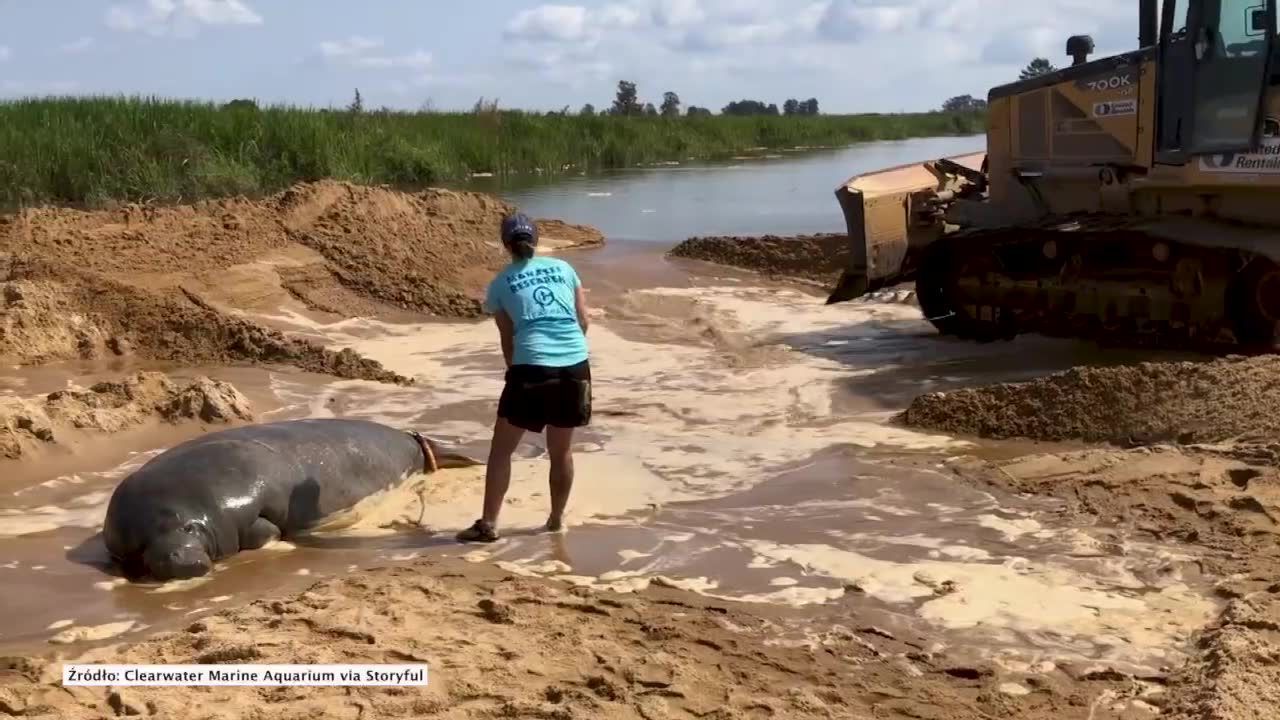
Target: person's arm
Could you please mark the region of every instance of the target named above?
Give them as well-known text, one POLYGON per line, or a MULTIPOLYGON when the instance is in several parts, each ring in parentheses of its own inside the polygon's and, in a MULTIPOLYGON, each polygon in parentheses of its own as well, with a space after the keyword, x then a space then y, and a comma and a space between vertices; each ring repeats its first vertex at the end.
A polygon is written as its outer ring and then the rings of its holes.
POLYGON ((571 264, 565 263, 575 294, 575 307, 578 323, 583 333, 587 332, 589 326, 588 309, 586 301, 584 289, 579 276, 571 264))
POLYGON ((490 282, 486 292, 485 299, 482 304, 482 311, 493 316, 499 331, 502 351, 505 363, 508 369, 511 365, 513 356, 513 347, 514 325, 512 320, 503 307, 499 294, 498 277, 490 282))
POLYGON ((589 326, 588 311, 584 291, 582 286, 579 284, 575 290, 575 303, 577 318, 579 324, 584 334, 587 332, 589 326))
POLYGON ((499 329, 502 350, 506 366, 510 368, 512 363, 513 353, 513 341, 514 325, 509 315, 504 310, 500 309, 494 314, 496 324, 499 329))

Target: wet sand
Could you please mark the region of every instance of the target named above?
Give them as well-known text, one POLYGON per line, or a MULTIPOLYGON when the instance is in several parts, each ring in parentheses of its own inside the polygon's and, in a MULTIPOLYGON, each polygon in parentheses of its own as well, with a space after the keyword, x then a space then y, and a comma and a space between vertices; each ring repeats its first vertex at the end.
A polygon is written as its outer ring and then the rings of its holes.
MULTIPOLYGON (((268 595, 275 598, 370 565, 491 567, 531 583, 551 582, 644 598, 680 589, 774 619, 776 643, 810 645, 849 624, 879 630, 858 636, 885 659, 917 653, 914 672, 942 677, 952 717, 974 717, 962 689, 975 683, 1011 703, 1030 687, 1071 687, 1086 671, 1151 678, 1188 658, 1192 633, 1215 617, 1222 604, 1184 547, 1156 542, 1101 542, 1110 530, 1063 522, 1054 503, 1002 489, 957 484, 944 468, 955 455, 1018 452, 895 426, 889 420, 923 389, 1031 376, 1073 365, 1093 351, 1066 343, 1029 340, 999 347, 936 342, 911 303, 895 298, 825 308, 810 290, 723 269, 692 276, 688 263, 662 260, 657 249, 609 248, 567 253, 591 286, 598 419, 580 436, 576 486, 566 535, 536 534, 547 507, 540 437, 529 437, 517 460, 503 526, 508 538, 494 547, 458 546, 451 534, 471 522, 479 508, 483 468, 448 470, 366 509, 354 526, 235 557, 210 579, 161 587, 127 586, 107 575, 95 533, 110 489, 123 473, 189 431, 120 437, 110 452, 81 454, 57 475, 16 484, 0 506, 0 544, 9 560, 0 570, 7 586, 24 588, 0 623, 0 648, 27 653, 71 640, 135 641, 268 595), (897 647, 908 637, 920 647, 897 647)), ((415 427, 483 458, 502 367, 491 323, 466 321, 386 322, 287 307, 250 316, 258 323, 365 356, 406 377, 432 380, 408 386, 327 377, 290 369, 187 369, 231 381, 249 397, 260 420, 348 415, 415 427)), ((1041 691, 1020 709, 1064 707, 1072 690, 1041 691)), ((18 385, 26 392, 60 385, 56 369, 42 368, 18 385)), ((1120 717, 1134 706, 1118 699, 1119 708, 1085 708, 1072 717, 1120 717)), ((1095 694, 1111 688, 1104 674, 1088 682, 1095 694)))

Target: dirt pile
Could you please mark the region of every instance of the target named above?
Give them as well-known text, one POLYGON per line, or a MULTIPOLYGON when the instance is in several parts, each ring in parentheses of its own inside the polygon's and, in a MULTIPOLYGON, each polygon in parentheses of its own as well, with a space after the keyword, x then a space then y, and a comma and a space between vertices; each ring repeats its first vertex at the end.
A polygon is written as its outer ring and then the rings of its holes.
MULTIPOLYGON (((162 633, 137 643, 91 650, 76 661, 103 663, 425 663, 430 667, 427 687, 387 688, 297 687, 62 687, 62 662, 11 658, 9 673, 0 672, 0 708, 11 714, 72 719, 120 715, 204 718, 295 718, 506 717, 639 719, 666 718, 744 718, 923 717, 959 720, 998 717, 1038 720, 1093 717, 1083 695, 1063 695, 1049 682, 1033 694, 1005 695, 993 673, 949 666, 944 655, 910 647, 873 628, 831 634, 815 647, 768 642, 780 620, 660 587, 629 595, 590 591, 549 580, 517 577, 490 566, 455 560, 370 570, 319 582, 300 594, 267 599, 199 619, 180 630, 162 633)), ((1093 684, 1097 692, 1110 686, 1106 681, 1093 684)))
MULTIPOLYGON (((951 465, 961 479, 1017 492, 1053 496, 1065 501, 1063 522, 1081 525, 1107 524, 1114 527, 1109 541, 1118 546, 1145 539, 1184 541, 1195 568, 1218 579, 1216 591, 1226 607, 1217 621, 1199 636, 1193 660, 1166 679, 1168 690, 1156 699, 1168 717, 1178 720, 1260 720, 1273 717, 1280 695, 1280 574, 1280 469, 1168 447, 1130 450, 1099 450, 1028 456, 998 463, 966 458, 951 465)), ((1185 572, 1169 568, 1152 568, 1152 572, 1185 572)))
POLYGON ((247 362, 290 365, 308 371, 349 378, 409 385, 413 380, 385 369, 381 364, 347 349, 335 352, 217 310, 197 297, 183 292, 150 292, 130 285, 54 265, 32 264, 11 270, 9 282, 4 284, 0 314, 0 362, 31 364, 60 360, 128 356, 186 364, 247 362))
MULTIPOLYGON (((507 260, 496 236, 501 217, 513 207, 489 195, 434 189, 414 194, 331 181, 302 184, 263 200, 234 198, 174 207, 129 206, 103 212, 39 207, 0 219, 0 239, 8 254, 0 260, 0 283, 5 283, 0 319, 0 357, 24 364, 93 356, 105 352, 189 362, 249 361, 293 364, 309 370, 378 381, 409 382, 371 361, 285 338, 235 314, 276 311, 283 300, 301 301, 308 308, 351 316, 403 310, 443 317, 475 317, 485 282, 507 260)), ((603 236, 590 228, 543 220, 547 245, 554 249, 599 245, 603 236)))
POLYGON ((1159 442, 1210 443, 1232 440, 1273 441, 1280 435, 1280 358, 1228 358, 1204 362, 1144 363, 1130 366, 1077 368, 1028 382, 1004 384, 919 396, 899 418, 909 426, 970 436, 1147 444, 1159 442))
POLYGON ((693 237, 679 244, 667 254, 672 257, 694 259, 758 272, 774 278, 798 279, 809 283, 827 286, 837 281, 849 258, 848 236, 841 234, 824 234, 820 235, 739 237, 693 237))
POLYGON ((486 281, 508 260, 496 238, 502 216, 514 207, 488 195, 432 189, 414 195, 332 182, 291 189, 277 198, 275 211, 286 237, 321 254, 334 281, 353 293, 400 308, 449 317, 472 317, 480 315, 480 298, 486 281))
POLYGON ((190 420, 219 424, 254 420, 248 400, 230 384, 200 376, 186 385, 179 385, 161 373, 141 372, 120 381, 98 383, 85 390, 68 390, 51 393, 37 403, 12 397, 0 398, 0 458, 18 459, 35 447, 61 444, 67 430, 111 433, 140 425, 150 420, 174 423, 190 420))

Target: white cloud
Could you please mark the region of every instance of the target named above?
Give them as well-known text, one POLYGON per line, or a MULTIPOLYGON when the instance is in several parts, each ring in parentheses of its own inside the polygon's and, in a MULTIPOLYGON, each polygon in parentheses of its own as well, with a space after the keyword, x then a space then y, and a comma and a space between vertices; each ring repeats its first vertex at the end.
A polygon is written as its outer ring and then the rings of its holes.
POLYGON ((828 3, 819 23, 820 32, 826 37, 835 40, 860 40, 866 36, 903 32, 911 29, 919 24, 922 16, 922 8, 916 4, 887 1, 869 2, 865 0, 834 0, 828 3))
POLYGON ((12 57, 12 50, 6 46, 0 45, 0 62, 4 62, 8 60, 12 57))
POLYGON ((659 27, 688 27, 704 22, 707 18, 707 14, 700 0, 655 0, 651 12, 654 23, 659 27))
POLYGON ((189 34, 198 26, 262 25, 265 20, 242 0, 145 0, 141 2, 113 5, 106 11, 105 24, 111 29, 124 32, 142 32, 157 36, 173 33, 180 34, 189 34))
POLYGON ((369 68, 391 68, 426 69, 434 63, 432 54, 421 50, 417 50, 406 54, 397 56, 365 56, 353 58, 353 64, 358 67, 369 68))
POLYGON ((608 29, 627 29, 635 27, 641 24, 642 18, 641 12, 634 7, 618 4, 605 6, 596 14, 595 18, 600 27, 608 29))
POLYGON ((789 23, 783 22, 743 25, 720 25, 696 28, 686 33, 678 44, 686 49, 695 50, 713 50, 741 46, 776 43, 787 38, 794 28, 789 23))
POLYGON ((217 25, 258 25, 263 23, 263 18, 251 9, 240 0, 185 0, 183 4, 186 11, 195 19, 206 24, 217 25))
POLYGON ((346 39, 335 41, 325 41, 320 43, 320 50, 325 57, 334 58, 340 58, 360 56, 369 51, 378 49, 383 46, 383 42, 379 39, 356 36, 352 36, 346 39))
POLYGON ((93 38, 86 36, 59 46, 59 51, 65 54, 78 54, 86 52, 93 48, 95 42, 93 38))
POLYGON ((983 61, 995 64, 1024 65, 1033 57, 1046 57, 1054 60, 1061 50, 1065 50, 1065 36, 1056 28, 1041 25, 1027 27, 1020 33, 1011 36, 995 38, 985 44, 981 56, 983 61))
POLYGON ((531 41, 569 42, 585 40, 596 30, 589 23, 589 14, 584 6, 548 4, 522 11, 515 16, 505 29, 507 37, 531 41))
POLYGON ((320 42, 320 54, 328 59, 351 67, 366 69, 405 69, 419 71, 424 71, 434 64, 432 53, 419 49, 401 55, 392 55, 373 52, 384 49, 384 42, 379 39, 360 36, 352 36, 343 40, 320 42))

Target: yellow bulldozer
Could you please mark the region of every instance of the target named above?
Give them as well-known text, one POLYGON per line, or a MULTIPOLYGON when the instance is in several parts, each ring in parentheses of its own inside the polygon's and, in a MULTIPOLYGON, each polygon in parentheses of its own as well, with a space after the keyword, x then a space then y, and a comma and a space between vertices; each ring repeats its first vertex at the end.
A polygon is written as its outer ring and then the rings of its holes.
POLYGON ((836 190, 850 236, 850 260, 827 303, 848 301, 878 289, 914 281, 921 312, 941 334, 977 341, 1010 339, 1021 333, 1165 346, 1272 350, 1280 317, 1280 62, 1276 55, 1276 0, 1164 0, 1141 0, 1137 51, 1090 61, 1092 38, 1074 35, 1065 43, 1071 66, 992 89, 988 95, 986 151, 856 176, 836 190))

